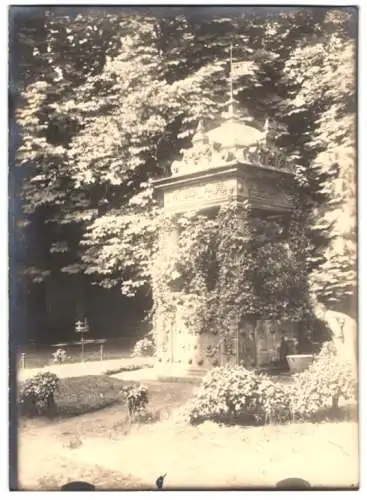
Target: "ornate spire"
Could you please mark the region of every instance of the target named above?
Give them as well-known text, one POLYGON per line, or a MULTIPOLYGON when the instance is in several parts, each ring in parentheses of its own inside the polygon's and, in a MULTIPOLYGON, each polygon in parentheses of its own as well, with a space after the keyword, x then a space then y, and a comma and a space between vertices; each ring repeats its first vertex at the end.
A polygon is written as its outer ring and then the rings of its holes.
POLYGON ((229 56, 230 68, 228 81, 229 83, 229 98, 224 105, 227 109, 221 115, 228 121, 234 122, 235 116, 235 105, 236 101, 234 97, 233 88, 233 44, 231 43, 229 51, 229 56))
POLYGON ((235 105, 237 101, 234 96, 233 79, 236 73, 237 76, 248 72, 248 67, 250 63, 246 61, 243 61, 236 63, 233 62, 233 44, 231 43, 229 51, 230 59, 229 89, 229 100, 226 102, 226 106, 228 106, 228 110, 223 114, 228 121, 233 122, 238 118, 238 120, 248 122, 252 122, 253 120, 248 110, 249 109, 243 109, 239 116, 237 116, 235 105))
MULTIPOLYGON (((229 100, 225 103, 226 109, 225 120, 218 126, 205 132, 203 121, 200 117, 194 136, 192 140, 192 147, 184 151, 182 159, 172 163, 172 175, 183 175, 200 170, 207 170, 225 164, 236 162, 245 162, 265 168, 287 169, 288 167, 281 153, 274 145, 274 125, 268 117, 262 130, 257 126, 255 121, 246 108, 241 110, 241 113, 236 114, 233 84, 235 76, 245 76, 251 74, 254 65, 253 61, 243 61, 233 62, 233 45, 231 44, 229 50, 230 71, 229 76, 229 100)), ((202 116, 201 109, 197 115, 202 116)))
POLYGON ((264 132, 265 136, 269 136, 268 135, 270 128, 270 121, 268 117, 267 116, 265 121, 264 128, 264 132))

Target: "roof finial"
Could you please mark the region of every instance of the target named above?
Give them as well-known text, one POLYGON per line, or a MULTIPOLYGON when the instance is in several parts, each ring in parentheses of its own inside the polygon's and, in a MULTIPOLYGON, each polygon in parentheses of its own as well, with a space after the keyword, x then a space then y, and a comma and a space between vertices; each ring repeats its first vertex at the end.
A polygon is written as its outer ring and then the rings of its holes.
POLYGON ((233 45, 231 42, 230 47, 230 79, 229 77, 230 85, 230 92, 229 107, 228 112, 229 116, 229 120, 234 118, 234 107, 233 86, 233 45))
POLYGON ((270 121, 268 116, 267 115, 265 120, 264 127, 264 131, 265 139, 267 140, 269 138, 270 126, 270 121))

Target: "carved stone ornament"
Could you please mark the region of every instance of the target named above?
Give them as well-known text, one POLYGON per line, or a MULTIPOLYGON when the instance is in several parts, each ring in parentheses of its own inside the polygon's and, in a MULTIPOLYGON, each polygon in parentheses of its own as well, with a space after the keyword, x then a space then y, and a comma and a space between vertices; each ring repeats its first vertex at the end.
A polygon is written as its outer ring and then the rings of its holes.
POLYGON ((223 342, 223 352, 225 356, 227 359, 232 357, 235 356, 236 352, 234 344, 234 340, 230 335, 229 337, 228 335, 224 337, 223 342))
POLYGON ((244 152, 245 160, 255 165, 264 166, 269 168, 273 168, 277 170, 282 170, 290 172, 293 172, 293 166, 289 164, 285 155, 282 151, 275 147, 270 145, 266 145, 264 142, 260 142, 255 145, 250 147, 244 152))
POLYGON ((192 148, 184 151, 182 160, 173 162, 171 170, 173 176, 189 174, 199 170, 202 171, 227 163, 236 162, 246 162, 260 166, 294 173, 294 167, 288 162, 285 154, 264 136, 263 139, 251 144, 246 145, 235 143, 229 146, 224 146, 217 142, 203 141, 196 141, 192 148))
POLYGON ((219 350, 219 346, 220 348, 219 342, 218 344, 213 346, 214 345, 208 345, 205 350, 205 356, 210 359, 214 357, 217 353, 219 350))
POLYGON ((218 181, 208 184, 199 184, 191 186, 186 186, 182 188, 169 191, 165 193, 165 207, 172 207, 199 201, 200 200, 205 200, 205 201, 230 198, 236 188, 232 181, 218 181))

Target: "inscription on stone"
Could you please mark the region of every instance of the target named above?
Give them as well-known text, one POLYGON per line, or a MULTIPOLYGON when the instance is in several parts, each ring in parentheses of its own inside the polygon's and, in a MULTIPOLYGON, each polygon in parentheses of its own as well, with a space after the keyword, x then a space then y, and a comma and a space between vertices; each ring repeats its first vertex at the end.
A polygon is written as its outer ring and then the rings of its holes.
POLYGON ((165 207, 170 208, 174 208, 175 206, 179 206, 191 204, 195 205, 198 204, 203 205, 212 203, 214 201, 224 201, 232 196, 235 192, 234 181, 227 181, 217 182, 209 184, 199 184, 185 187, 165 192, 165 207))

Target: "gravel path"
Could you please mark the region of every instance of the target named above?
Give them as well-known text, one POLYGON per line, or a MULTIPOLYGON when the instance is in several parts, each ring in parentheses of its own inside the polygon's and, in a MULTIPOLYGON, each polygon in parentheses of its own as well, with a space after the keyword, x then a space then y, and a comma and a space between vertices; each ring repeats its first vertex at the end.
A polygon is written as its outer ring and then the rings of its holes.
POLYGON ((295 424, 284 426, 270 426, 259 428, 221 427, 212 423, 190 428, 175 426, 167 422, 142 426, 127 433, 123 432, 111 439, 100 437, 82 438, 82 445, 72 450, 53 434, 53 424, 26 432, 27 436, 22 435, 20 451, 20 481, 24 488, 31 489, 47 488, 47 484, 61 484, 65 480, 90 478, 106 487, 122 489, 144 487, 153 488, 157 477, 166 473, 165 487, 170 488, 195 487, 219 488, 234 487, 241 488, 274 487, 277 482, 288 477, 300 477, 310 482, 313 487, 350 487, 358 484, 358 426, 351 422, 316 424, 295 424), (38 445, 42 439, 44 446, 38 445))

